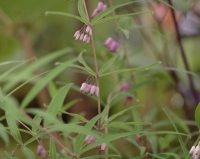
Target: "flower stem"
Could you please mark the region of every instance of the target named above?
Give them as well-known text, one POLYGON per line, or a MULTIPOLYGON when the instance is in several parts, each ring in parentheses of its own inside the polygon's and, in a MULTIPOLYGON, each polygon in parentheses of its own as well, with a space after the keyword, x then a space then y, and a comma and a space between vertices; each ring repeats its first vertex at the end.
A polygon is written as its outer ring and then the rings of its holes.
MULTIPOLYGON (((96 83, 98 88, 99 88, 98 103, 98 114, 101 114, 101 106, 100 93, 100 89, 99 85, 100 87, 99 80, 99 70, 97 58, 96 53, 96 49, 94 40, 93 31, 93 27, 92 29, 91 42, 93 57, 95 66, 96 78, 95 76, 96 80, 96 83)), ((84 7, 86 14, 89 20, 89 16, 87 8, 86 2, 87 1, 83 0, 84 7)), ((98 125, 97 126, 100 131, 101 127, 101 117, 98 122, 98 125)))

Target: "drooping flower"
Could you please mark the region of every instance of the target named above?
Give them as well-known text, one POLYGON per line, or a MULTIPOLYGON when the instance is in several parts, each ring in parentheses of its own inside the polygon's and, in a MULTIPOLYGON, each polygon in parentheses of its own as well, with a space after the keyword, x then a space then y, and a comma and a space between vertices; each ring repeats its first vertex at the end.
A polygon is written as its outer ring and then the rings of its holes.
POLYGON ((75 40, 79 40, 87 43, 90 43, 91 38, 92 34, 92 28, 88 25, 84 25, 81 29, 76 31, 74 34, 74 36, 75 40))
POLYGON ((46 150, 45 149, 42 144, 39 144, 37 147, 37 154, 43 159, 45 159, 47 154, 46 150))
POLYGON ((105 151, 107 147, 107 144, 106 143, 102 143, 100 146, 100 150, 103 151, 105 151))
POLYGON ((85 143, 88 145, 93 143, 97 140, 96 139, 95 137, 91 135, 87 135, 85 139, 85 143))
POLYGON ((195 150, 195 146, 192 146, 189 152, 191 154, 193 154, 195 150))
POLYGON ((107 6, 104 2, 100 1, 99 3, 98 1, 98 4, 96 8, 94 10, 92 14, 92 17, 94 17, 101 12, 107 8, 107 6))
POLYGON ((99 87, 98 87, 95 85, 89 84, 84 82, 84 84, 83 82, 80 88, 80 92, 81 91, 85 93, 91 93, 89 94, 94 95, 98 96, 99 94, 99 87))
POLYGON ((189 153, 191 154, 192 158, 193 159, 199 159, 200 157, 200 146, 198 145, 196 146, 192 146, 192 148, 191 148, 189 153))
POLYGON ((109 50, 109 51, 114 53, 115 52, 116 52, 119 47, 119 42, 111 37, 109 37, 105 40, 104 44, 109 50))

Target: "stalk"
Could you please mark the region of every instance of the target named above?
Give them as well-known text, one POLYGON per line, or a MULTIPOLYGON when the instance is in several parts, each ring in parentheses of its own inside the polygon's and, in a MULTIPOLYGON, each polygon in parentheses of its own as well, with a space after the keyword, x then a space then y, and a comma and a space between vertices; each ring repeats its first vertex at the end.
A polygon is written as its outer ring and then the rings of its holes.
MULTIPOLYGON (((183 45, 182 40, 178 26, 178 24, 176 18, 175 12, 173 8, 172 9, 173 5, 173 4, 171 0, 168 0, 168 3, 171 7, 170 8, 172 15, 172 17, 175 28, 176 37, 177 43, 179 47, 181 55, 183 62, 184 65, 186 70, 189 72, 190 70, 190 68, 186 55, 183 45)), ((199 101, 199 97, 198 93, 195 88, 193 79, 191 75, 189 74, 188 73, 188 77, 191 91, 194 98, 195 103, 196 105, 199 101)))
MULTIPOLYGON (((95 75, 97 87, 99 88, 98 103, 97 101, 98 105, 98 114, 101 114, 101 102, 100 98, 101 100, 100 95, 100 87, 98 86, 100 86, 99 82, 100 84, 99 79, 99 68, 97 59, 96 50, 94 39, 93 32, 93 28, 92 28, 91 43, 92 50, 94 63, 95 67, 96 77, 95 75)), ((86 14, 89 20, 89 16, 87 8, 86 2, 87 1, 83 0, 83 3, 86 14)), ((98 122, 98 125, 97 126, 100 131, 101 127, 101 117, 98 122)))

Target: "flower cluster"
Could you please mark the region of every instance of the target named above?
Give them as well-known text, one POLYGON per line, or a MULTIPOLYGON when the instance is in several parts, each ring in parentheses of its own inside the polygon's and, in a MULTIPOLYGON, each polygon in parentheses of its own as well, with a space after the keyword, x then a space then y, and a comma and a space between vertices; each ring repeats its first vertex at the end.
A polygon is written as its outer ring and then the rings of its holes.
POLYGON ((196 146, 192 146, 192 148, 191 148, 189 153, 192 155, 192 159, 199 159, 200 157, 200 146, 198 145, 196 146))
POLYGON ((105 42, 104 44, 110 51, 111 52, 116 52, 119 47, 119 42, 111 37, 108 37, 105 42))
POLYGON ((45 159, 47 154, 46 150, 45 149, 42 144, 39 144, 37 147, 37 154, 43 159, 45 159))
POLYGON ((90 43, 91 38, 92 34, 92 29, 89 25, 85 26, 85 24, 81 29, 76 31, 74 35, 75 40, 79 40, 87 43, 90 43))
POLYGON ((80 90, 84 92, 85 93, 91 93, 89 94, 93 95, 99 96, 99 87, 95 86, 97 85, 88 84, 84 82, 85 83, 82 83, 80 90))
POLYGON ((92 14, 92 17, 94 17, 99 13, 107 8, 107 5, 101 1, 97 3, 99 4, 97 6, 94 10, 92 14))

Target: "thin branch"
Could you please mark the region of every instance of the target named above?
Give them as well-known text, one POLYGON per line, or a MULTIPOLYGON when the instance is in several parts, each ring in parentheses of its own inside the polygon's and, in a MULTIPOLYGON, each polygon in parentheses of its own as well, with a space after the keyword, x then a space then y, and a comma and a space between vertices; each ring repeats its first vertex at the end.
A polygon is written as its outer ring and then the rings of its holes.
MULTIPOLYGON (((172 17, 175 28, 176 37, 177 43, 179 47, 180 51, 184 66, 185 66, 186 71, 190 71, 189 63, 188 62, 185 51, 183 45, 182 40, 179 29, 178 24, 176 19, 175 10, 174 12, 173 5, 173 4, 171 0, 168 0, 169 5, 172 6, 171 8, 170 6, 171 14, 172 12, 172 17)), ((193 97, 194 97, 195 103, 196 105, 199 101, 199 97, 198 93, 195 88, 193 79, 191 75, 189 73, 188 76, 189 82, 193 97)))

